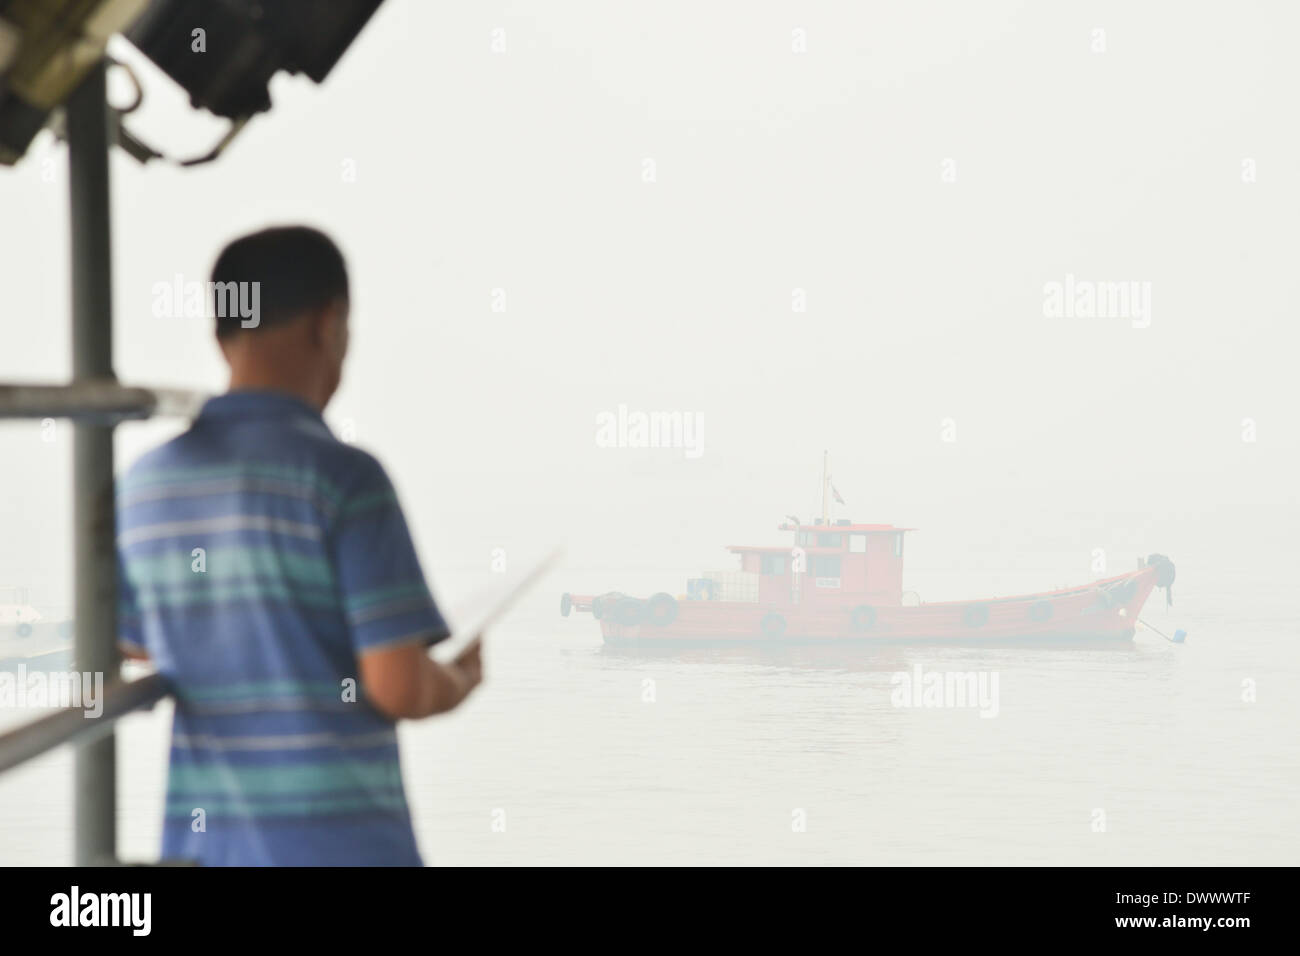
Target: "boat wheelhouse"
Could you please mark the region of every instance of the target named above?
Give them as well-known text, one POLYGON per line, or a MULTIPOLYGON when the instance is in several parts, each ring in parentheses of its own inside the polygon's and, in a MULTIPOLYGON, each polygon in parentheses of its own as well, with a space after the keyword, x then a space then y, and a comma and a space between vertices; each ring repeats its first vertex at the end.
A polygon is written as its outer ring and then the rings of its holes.
POLYGON ((727 550, 740 557, 740 573, 754 576, 759 601, 773 604, 836 603, 894 606, 901 605, 904 534, 915 529, 879 524, 857 524, 844 519, 826 525, 819 520, 810 525, 784 522, 777 530, 793 534, 793 544, 785 546, 728 546, 727 550))

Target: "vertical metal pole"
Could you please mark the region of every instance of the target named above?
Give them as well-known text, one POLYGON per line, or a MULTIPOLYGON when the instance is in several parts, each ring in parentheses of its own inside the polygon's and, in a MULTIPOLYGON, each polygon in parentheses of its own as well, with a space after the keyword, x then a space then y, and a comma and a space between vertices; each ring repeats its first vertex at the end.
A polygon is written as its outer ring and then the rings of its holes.
MULTIPOLYGON (((113 379, 109 178, 110 135, 104 64, 95 67, 66 104, 69 159, 72 290, 73 380, 113 379)), ((74 430, 75 665, 79 672, 103 673, 106 681, 116 674, 119 662, 116 646, 117 596, 112 426, 76 422, 74 430)), ((76 749, 74 790, 77 866, 105 862, 115 857, 116 749, 112 734, 76 749)))

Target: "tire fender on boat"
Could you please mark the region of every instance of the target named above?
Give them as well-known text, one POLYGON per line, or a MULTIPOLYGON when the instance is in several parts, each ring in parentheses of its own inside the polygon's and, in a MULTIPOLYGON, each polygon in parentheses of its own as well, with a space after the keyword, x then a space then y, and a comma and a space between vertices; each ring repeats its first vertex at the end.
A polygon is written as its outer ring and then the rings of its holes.
POLYGON ((668 626, 676 619, 678 612, 678 602, 672 595, 665 592, 660 592, 649 598, 645 610, 645 619, 649 624, 660 627, 668 626))
POLYGON ((854 632, 864 632, 874 628, 877 621, 877 614, 872 606, 862 605, 853 609, 851 616, 851 627, 854 632))
POLYGON ((779 638, 784 634, 786 627, 786 622, 784 617, 778 613, 774 612, 769 612, 760 620, 760 630, 763 636, 770 639, 779 638))
POLYGON ((607 607, 611 608, 615 607, 618 601, 625 597, 620 592, 608 592, 592 599, 591 613, 596 620, 602 619, 605 614, 607 607))
POLYGON ((643 602, 631 597, 623 597, 614 605, 613 616, 616 622, 622 625, 629 626, 637 624, 643 620, 644 614, 643 602))
POLYGON ((962 617, 962 621, 967 627, 976 628, 980 627, 987 623, 989 618, 989 607, 985 604, 974 604, 966 607, 963 612, 962 617))

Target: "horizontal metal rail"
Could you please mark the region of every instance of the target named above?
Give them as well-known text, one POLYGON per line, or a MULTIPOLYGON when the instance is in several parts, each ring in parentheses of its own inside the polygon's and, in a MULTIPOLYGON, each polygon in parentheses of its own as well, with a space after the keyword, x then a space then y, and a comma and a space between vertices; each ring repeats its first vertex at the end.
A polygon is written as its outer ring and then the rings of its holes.
MULTIPOLYGON (((159 701, 171 695, 171 687, 161 674, 154 673, 131 681, 115 680, 105 686, 102 697, 102 711, 98 717, 87 718, 84 707, 66 707, 0 735, 0 774, 47 751, 68 743, 81 743, 93 740, 110 730, 116 721, 134 711, 150 708, 159 701)), ((562 552, 554 550, 493 596, 487 608, 437 646, 460 650, 479 637, 547 573, 557 565, 562 552)))
POLYGON ((24 384, 0 384, 0 419, 25 419, 66 418, 93 423, 105 424, 161 416, 191 418, 195 416, 208 396, 202 393, 180 389, 161 389, 123 386, 115 381, 91 379, 62 385, 24 384))
POLYGON ((170 694, 168 682, 160 673, 130 681, 115 680, 104 687, 101 713, 96 717, 87 717, 84 707, 66 707, 0 735, 0 774, 61 745, 93 741, 111 730, 116 721, 133 712, 149 708, 170 694))

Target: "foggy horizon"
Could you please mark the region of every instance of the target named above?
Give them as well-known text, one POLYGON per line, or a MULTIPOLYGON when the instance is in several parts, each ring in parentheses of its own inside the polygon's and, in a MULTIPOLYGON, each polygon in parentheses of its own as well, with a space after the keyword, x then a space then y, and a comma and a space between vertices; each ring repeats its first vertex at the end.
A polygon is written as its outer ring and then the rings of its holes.
MULTIPOLYGON (((268 225, 306 223, 332 236, 348 260, 351 350, 325 419, 335 434, 377 456, 395 486, 430 586, 454 627, 505 579, 557 546, 565 558, 486 641, 488 678, 464 713, 402 728, 404 773, 426 861, 451 864, 1293 865, 1296 859, 1295 608, 1300 431, 1295 427, 1300 126, 1290 120, 1300 73, 1292 48, 1300 8, 1095 4, 660 3, 631 14, 591 0, 461 7, 389 0, 323 83, 277 74, 269 113, 257 115, 217 163, 189 170, 112 153, 114 365, 121 383, 223 393, 228 379, 208 316, 156 315, 160 288, 208 281, 216 254, 232 238, 268 225), (926 604, 1034 594, 1132 572, 1152 554, 1177 563, 1174 603, 1152 590, 1132 644, 1108 651, 958 648, 634 653, 605 642, 599 620, 558 614, 561 595, 684 596, 700 574, 739 566, 728 545, 788 547, 787 516, 821 518, 823 453, 838 495, 830 518, 908 527, 901 586, 926 604), (887 676, 914 668, 1001 674, 998 720, 891 710, 887 676), (492 840, 488 810, 511 805, 514 844, 492 840), (809 811, 808 849, 789 842, 790 807, 817 806, 809 811), (1116 831, 1089 834, 1089 811, 1115 806, 1116 831), (665 415, 681 429, 640 433, 635 416, 665 415), (958 778, 973 798, 958 810, 943 791, 958 778), (658 682, 659 709, 640 701, 644 679, 658 682), (562 833, 564 819, 589 812, 582 834, 562 833), (1001 802, 1013 775, 1025 789, 1001 802)), ((71 378, 67 148, 45 130, 17 167, 0 169, 0 269, 7 291, 0 382, 63 383, 71 378)), ((0 587, 28 588, 32 604, 61 620, 72 609, 72 424, 0 422, 5 462, 0 587)), ((108 48, 138 72, 146 97, 131 130, 181 156, 207 150, 222 125, 123 38, 108 48)), ((136 769, 121 802, 127 846, 155 854, 166 732, 157 715, 123 723, 136 769)), ((159 419, 116 429, 116 473, 190 425, 159 419)), ((6 807, 70 775, 67 755, 0 780, 6 807)), ((42 854, 15 828, 0 835, 0 862, 42 854)), ((56 811, 26 810, 50 833, 56 811)), ((109 99, 130 97, 114 70, 109 99)))

